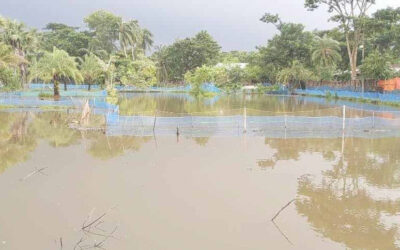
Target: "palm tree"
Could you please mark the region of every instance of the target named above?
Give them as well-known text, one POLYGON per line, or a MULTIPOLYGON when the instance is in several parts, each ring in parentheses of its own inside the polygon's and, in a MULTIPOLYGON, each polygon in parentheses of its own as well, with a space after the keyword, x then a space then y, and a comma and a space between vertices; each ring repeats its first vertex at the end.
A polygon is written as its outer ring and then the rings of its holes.
POLYGON ((145 52, 150 49, 153 45, 154 41, 153 40, 153 34, 147 29, 142 29, 142 48, 144 52, 145 52))
POLYGON ((64 81, 67 79, 73 80, 77 83, 83 81, 83 77, 77 67, 77 64, 74 57, 69 56, 69 55, 66 51, 58 49, 54 47, 52 52, 46 52, 42 58, 41 57, 35 66, 32 71, 31 78, 39 78, 46 82, 53 82, 54 88, 54 98, 58 100, 60 96, 59 91, 59 85, 60 81, 64 81))
POLYGON ((0 42, 0 67, 18 67, 19 64, 27 61, 24 60, 24 59, 14 54, 11 47, 5 44, 0 42))
POLYGON ((104 71, 105 66, 103 61, 93 54, 89 54, 84 56, 84 59, 81 64, 81 73, 85 81, 87 82, 88 86, 88 91, 92 90, 91 89, 91 84, 93 84, 95 80, 97 80, 101 75, 104 71))
POLYGON ((119 32, 119 36, 120 46, 124 53, 125 57, 128 57, 127 52, 127 50, 130 48, 133 60, 135 56, 135 51, 142 39, 142 34, 138 21, 134 20, 133 20, 126 22, 122 22, 120 23, 119 32))
POLYGON ((37 47, 38 43, 37 35, 35 30, 27 30, 27 27, 22 23, 14 20, 2 19, 1 23, 3 32, 2 33, 2 38, 3 42, 9 45, 13 48, 15 55, 16 55, 24 59, 24 60, 20 62, 18 66, 19 66, 21 75, 21 82, 22 84, 26 83, 27 69, 27 65, 28 63, 26 59, 27 55, 37 47))
POLYGON ((301 83, 299 82, 310 80, 314 78, 313 74, 311 71, 304 67, 304 65, 300 62, 296 60, 294 62, 293 60, 291 67, 283 69, 278 73, 277 78, 278 81, 289 86, 289 88, 296 88, 301 83))
POLYGON ((325 35, 322 38, 318 36, 315 37, 315 44, 312 55, 312 60, 316 65, 324 67, 335 66, 337 62, 341 61, 341 56, 339 52, 340 50, 339 42, 330 38, 325 35))
POLYGON ((156 50, 152 57, 155 61, 157 69, 157 78, 159 82, 164 83, 168 81, 168 75, 166 58, 167 56, 167 48, 164 46, 156 46, 156 50))

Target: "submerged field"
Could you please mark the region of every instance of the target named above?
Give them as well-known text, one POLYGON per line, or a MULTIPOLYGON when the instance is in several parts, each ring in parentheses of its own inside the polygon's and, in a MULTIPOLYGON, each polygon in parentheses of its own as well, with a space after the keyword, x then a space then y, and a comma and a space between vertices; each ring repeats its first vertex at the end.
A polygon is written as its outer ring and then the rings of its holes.
MULTIPOLYGON (((213 132, 202 136, 184 131, 180 134, 158 134, 158 130, 151 136, 139 136, 124 129, 116 133, 109 133, 106 115, 91 115, 90 127, 99 129, 76 130, 71 128, 79 119, 79 113, 69 110, 3 109, 0 113, 0 198, 2 202, 0 210, 0 249, 82 249, 93 248, 118 249, 388 249, 400 248, 400 148, 399 131, 391 127, 390 135, 382 132, 385 128, 364 129, 358 134, 345 133, 341 136, 323 136, 324 129, 315 134, 304 126, 305 137, 296 126, 296 133, 286 133, 282 136, 262 136, 256 133, 236 133, 221 135, 213 132)), ((342 105, 354 107, 346 113, 348 118, 361 118, 373 111, 374 116, 386 117, 395 123, 399 109, 346 102, 328 102, 324 99, 304 97, 242 96, 223 96, 212 99, 197 101, 183 94, 132 94, 123 96, 118 101, 120 116, 156 113, 162 117, 201 114, 205 116, 242 113, 245 105, 249 116, 267 116, 283 113, 314 117, 327 116, 341 117, 342 105)), ((331 134, 327 125, 325 135, 331 134)))

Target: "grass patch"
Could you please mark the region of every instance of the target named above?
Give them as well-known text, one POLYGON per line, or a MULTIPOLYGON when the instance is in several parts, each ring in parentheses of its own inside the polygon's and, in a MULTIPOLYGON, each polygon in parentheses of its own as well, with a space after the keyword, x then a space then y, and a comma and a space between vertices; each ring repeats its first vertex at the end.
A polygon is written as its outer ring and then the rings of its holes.
POLYGON ((1 105, 0 103, 0 109, 8 109, 15 108, 18 106, 10 105, 1 105))
POLYGON ((65 106, 49 105, 45 105, 38 107, 43 110, 61 110, 72 109, 74 108, 69 106, 65 106))
POLYGON ((43 100, 44 99, 51 99, 55 96, 51 93, 46 92, 42 92, 40 93, 39 93, 38 97, 43 100))

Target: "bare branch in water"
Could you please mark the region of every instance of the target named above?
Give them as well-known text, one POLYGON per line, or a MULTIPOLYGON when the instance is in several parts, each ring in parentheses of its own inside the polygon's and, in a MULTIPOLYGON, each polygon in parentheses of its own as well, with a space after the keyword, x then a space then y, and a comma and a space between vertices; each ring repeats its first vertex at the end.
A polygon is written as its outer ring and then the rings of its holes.
POLYGON ((280 213, 284 210, 292 203, 297 199, 293 199, 290 201, 278 211, 275 215, 271 220, 272 222, 278 217, 280 213))
POLYGON ((280 228, 273 220, 272 222, 273 224, 278 230, 285 239, 292 245, 293 245, 293 244, 287 236, 280 228))
POLYGON ((20 181, 24 181, 29 178, 36 174, 40 173, 40 174, 45 175, 47 174, 43 173, 43 170, 47 169, 49 167, 43 167, 45 168, 38 169, 30 173, 23 178, 20 179, 20 181))
POLYGON ((284 238, 292 245, 293 245, 293 244, 288 237, 280 228, 275 222, 274 220, 278 217, 280 213, 284 210, 291 204, 298 199, 295 198, 290 201, 278 211, 275 215, 271 220, 271 221, 273 224, 284 238))

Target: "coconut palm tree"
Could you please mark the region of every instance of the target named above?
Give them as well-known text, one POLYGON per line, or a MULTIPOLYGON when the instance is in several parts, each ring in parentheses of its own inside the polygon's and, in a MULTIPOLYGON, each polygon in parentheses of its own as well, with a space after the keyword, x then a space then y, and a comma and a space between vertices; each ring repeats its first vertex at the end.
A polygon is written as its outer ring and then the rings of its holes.
POLYGON ((21 63, 25 63, 27 61, 26 60, 14 54, 12 48, 9 46, 5 44, 0 42, 0 67, 19 67, 17 66, 21 63))
POLYGON ((300 62, 296 60, 294 62, 293 60, 291 67, 283 69, 278 73, 277 80, 284 84, 288 85, 290 89, 291 88, 295 88, 299 85, 301 81, 305 81, 313 79, 314 77, 313 73, 309 70, 300 62))
POLYGON ((92 90, 91 89, 91 84, 93 84, 95 80, 97 80, 104 72, 105 63, 95 55, 93 54, 88 54, 90 55, 85 55, 83 61, 82 59, 81 68, 81 72, 82 76, 87 83, 88 85, 88 91, 92 90))
POLYGON ((339 52, 340 50, 339 42, 330 38, 325 35, 325 36, 321 38, 322 37, 316 36, 315 39, 315 44, 312 55, 312 60, 316 65, 324 67, 334 66, 335 64, 341 60, 341 56, 339 52))
POLYGON ((38 45, 38 40, 36 30, 28 30, 26 26, 22 23, 14 20, 2 19, 1 23, 3 32, 1 37, 2 41, 13 48, 15 54, 19 57, 25 59, 19 63, 19 67, 21 75, 21 82, 22 84, 26 83, 27 69, 28 62, 27 59, 27 55, 36 49, 38 45))
POLYGON ((129 49, 131 50, 132 58, 133 60, 135 57, 135 50, 139 47, 142 40, 142 33, 139 25, 137 20, 130 20, 132 21, 125 22, 121 22, 120 25, 119 32, 119 36, 120 46, 124 53, 125 57, 128 57, 127 52, 128 48, 129 49))
POLYGON ((150 49, 153 45, 154 41, 153 40, 153 34, 147 29, 142 29, 142 48, 144 52, 145 52, 150 49))
POLYGON ((77 67, 77 64, 74 57, 69 56, 69 55, 66 51, 58 49, 54 47, 52 52, 45 52, 44 57, 40 58, 36 65, 33 67, 30 78, 39 78, 46 82, 53 82, 54 88, 54 98, 58 100, 60 96, 59 91, 59 83, 68 79, 75 81, 77 83, 83 81, 83 77, 77 67))

